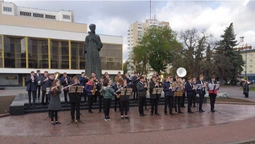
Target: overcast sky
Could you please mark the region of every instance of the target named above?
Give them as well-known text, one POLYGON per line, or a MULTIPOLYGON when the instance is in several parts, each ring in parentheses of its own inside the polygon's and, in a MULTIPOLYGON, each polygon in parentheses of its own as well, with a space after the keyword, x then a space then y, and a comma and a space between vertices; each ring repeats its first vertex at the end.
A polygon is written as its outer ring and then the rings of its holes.
MULTIPOLYGON (((245 42, 255 47, 255 1, 243 0, 237 0, 233 1, 229 0, 224 1, 220 0, 211 1, 207 0, 191 1, 193 0, 169 1, 160 1, 152 0, 151 4, 152 17, 156 16, 157 19, 161 21, 168 21, 172 29, 177 32, 184 30, 193 28, 200 29, 205 29, 218 40, 224 29, 233 21, 236 38, 238 41, 241 35, 245 37, 245 42)), ((122 1, 118 0, 106 1, 58 1, 60 0, 45 1, 27 0, 29 1, 11 0, 4 0, 6 1, 10 1, 14 3, 18 6, 22 6, 57 11, 62 9, 67 10, 74 10, 75 18, 74 16, 75 22, 89 24, 94 22, 97 26, 97 34, 103 34, 123 36, 124 40, 124 60, 126 60, 128 55, 127 44, 127 32, 128 26, 136 21, 142 22, 146 19, 150 17, 150 4, 149 0, 145 1, 122 1)))

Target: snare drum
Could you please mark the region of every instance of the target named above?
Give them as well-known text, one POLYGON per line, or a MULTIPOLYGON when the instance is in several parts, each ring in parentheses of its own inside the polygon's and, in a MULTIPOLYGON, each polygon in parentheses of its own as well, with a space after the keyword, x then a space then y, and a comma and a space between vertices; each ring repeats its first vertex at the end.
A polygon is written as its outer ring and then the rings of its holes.
POLYGON ((47 87, 46 90, 46 94, 49 94, 50 90, 50 87, 47 87))

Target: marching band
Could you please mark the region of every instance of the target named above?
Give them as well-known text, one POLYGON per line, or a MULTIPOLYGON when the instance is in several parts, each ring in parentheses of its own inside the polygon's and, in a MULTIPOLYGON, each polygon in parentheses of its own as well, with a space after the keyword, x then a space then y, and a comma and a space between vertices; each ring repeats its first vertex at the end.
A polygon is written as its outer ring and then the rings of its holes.
MULTIPOLYGON (((113 83, 107 72, 98 82, 95 74, 93 72, 90 77, 86 76, 84 72, 82 72, 79 78, 75 76, 71 79, 65 72, 61 78, 59 78, 60 73, 50 74, 50 76, 46 70, 41 78, 42 98, 41 100, 42 106, 49 104, 48 107, 52 125, 59 124, 58 117, 58 111, 62 108, 60 100, 60 94, 63 90, 65 104, 69 103, 71 105, 71 122, 80 121, 80 109, 81 97, 84 97, 84 102, 88 97, 88 112, 93 114, 92 109, 93 102, 95 102, 98 97, 99 105, 99 113, 100 113, 103 105, 104 116, 105 114, 104 121, 110 121, 110 108, 112 100, 114 100, 114 111, 119 110, 121 119, 129 119, 128 113, 129 111, 129 99, 138 100, 139 108, 139 113, 141 117, 145 117, 144 106, 146 110, 147 108, 146 98, 150 98, 150 105, 151 115, 160 115, 158 109, 158 105, 161 98, 161 93, 163 90, 164 102, 164 115, 169 115, 183 114, 182 109, 184 106, 185 95, 188 101, 187 112, 191 114, 194 113, 190 107, 196 107, 196 102, 197 94, 199 95, 198 100, 199 105, 198 109, 200 113, 204 113, 203 106, 204 97, 207 90, 208 92, 210 100, 211 112, 215 112, 215 102, 219 88, 219 83, 215 80, 216 76, 212 76, 210 82, 204 81, 204 76, 200 75, 198 80, 192 77, 188 77, 187 82, 177 74, 174 79, 170 76, 166 76, 166 79, 156 73, 152 77, 149 82, 145 75, 140 75, 139 77, 137 73, 130 77, 126 72, 123 79, 120 73, 116 75, 113 83), (82 90, 78 92, 77 91, 73 92, 70 91, 72 87, 78 87, 82 87, 82 90), (69 97, 69 102, 67 100, 67 94, 69 97), (175 113, 173 112, 172 108, 175 108, 175 113), (62 84, 63 88, 60 88, 62 84)), ((31 92, 33 96, 33 106, 35 103, 37 78, 33 70, 26 80, 29 99, 29 103, 28 107, 31 106, 31 92)))

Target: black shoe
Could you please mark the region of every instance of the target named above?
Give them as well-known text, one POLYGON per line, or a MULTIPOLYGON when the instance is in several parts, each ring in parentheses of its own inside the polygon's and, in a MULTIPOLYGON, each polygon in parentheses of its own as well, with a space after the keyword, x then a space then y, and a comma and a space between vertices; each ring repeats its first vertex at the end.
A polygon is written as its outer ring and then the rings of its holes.
POLYGON ((155 115, 159 116, 160 114, 159 113, 155 113, 155 115))
POLYGON ((101 113, 101 111, 97 112, 100 113, 101 113))
POLYGON ((143 114, 143 116, 148 116, 144 114, 143 114))
POLYGON ((180 114, 184 114, 184 113, 180 111, 181 112, 177 112, 180 114))
POLYGON ((141 114, 140 113, 140 117, 143 117, 145 115, 141 114))
POLYGON ((87 112, 92 114, 94 112, 91 111, 87 112))
POLYGON ((196 107, 196 105, 193 105, 193 107, 196 107))
POLYGON ((152 115, 153 115, 153 113, 149 114, 152 115))
POLYGON ((170 115, 175 115, 172 113, 170 113, 170 115))
POLYGON ((185 106, 181 106, 181 108, 187 108, 185 106))
POLYGON ((168 113, 166 112, 163 114, 168 115, 168 113))
POLYGON ((193 114, 193 112, 192 111, 188 111, 188 113, 193 114))
POLYGON ((214 113, 215 111, 216 110, 212 110, 210 111, 214 113))

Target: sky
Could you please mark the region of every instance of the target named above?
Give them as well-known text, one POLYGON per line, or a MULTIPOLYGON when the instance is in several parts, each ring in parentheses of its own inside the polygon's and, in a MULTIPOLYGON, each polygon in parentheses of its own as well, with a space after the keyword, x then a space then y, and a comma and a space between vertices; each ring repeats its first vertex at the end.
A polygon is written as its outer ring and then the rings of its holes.
MULTIPOLYGON (((168 21, 172 29, 178 33, 185 30, 194 28, 200 30, 206 30, 206 33, 213 35, 216 40, 220 40, 220 35, 223 34, 225 28, 233 21, 234 26, 234 31, 236 35, 236 39, 239 41, 240 37, 244 35, 244 40, 248 45, 252 45, 255 49, 255 0, 178 0, 180 1, 173 0, 163 1, 151 0, 151 15, 160 21, 168 21)), ((124 61, 128 58, 127 39, 127 32, 129 25, 136 21, 143 22, 150 17, 150 0, 132 0, 128 1, 120 0, 113 0, 109 1, 105 0, 97 1, 99 0, 67 1, 56 0, 49 1, 43 0, 39 1, 33 0, 22 1, 18 0, 3 0, 15 3, 17 6, 21 6, 55 11, 64 10, 74 10, 74 18, 75 22, 88 24, 95 23, 97 26, 97 33, 100 34, 123 36, 124 61)))

